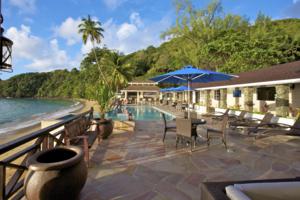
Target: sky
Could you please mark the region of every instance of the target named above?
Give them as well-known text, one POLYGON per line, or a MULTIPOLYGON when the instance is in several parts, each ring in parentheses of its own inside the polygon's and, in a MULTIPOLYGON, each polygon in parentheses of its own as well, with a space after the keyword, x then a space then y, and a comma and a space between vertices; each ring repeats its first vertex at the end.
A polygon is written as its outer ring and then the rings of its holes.
MULTIPOLYGON (((2 11, 4 18, 4 22, 5 36, 14 41, 13 50, 13 73, 0 73, 0 79, 6 79, 17 74, 29 72, 43 72, 58 69, 66 69, 79 68, 81 59, 91 50, 91 43, 84 45, 78 32, 78 25, 83 17, 92 16, 92 18, 100 21, 105 31, 102 46, 104 45, 111 49, 117 50, 125 54, 128 54, 138 50, 146 48, 151 45, 158 46, 164 41, 160 39, 160 34, 174 24, 176 18, 174 7, 173 0, 2 0, 2 11)), ((250 21, 254 21, 257 15, 260 11, 274 19, 291 18, 300 18, 300 0, 221 0, 225 13, 232 13, 246 16, 250 21)), ((204 7, 211 1, 207 0, 194 0, 193 4, 199 8, 204 7)))

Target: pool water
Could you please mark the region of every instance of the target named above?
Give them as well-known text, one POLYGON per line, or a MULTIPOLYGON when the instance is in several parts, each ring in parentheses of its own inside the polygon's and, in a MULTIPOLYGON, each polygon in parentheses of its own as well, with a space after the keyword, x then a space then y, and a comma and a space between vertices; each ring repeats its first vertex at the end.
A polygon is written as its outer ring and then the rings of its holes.
MULTIPOLYGON (((120 109, 114 110, 107 113, 106 118, 111 118, 114 120, 122 120, 120 121, 128 120, 128 113, 131 113, 133 117, 134 120, 143 120, 147 121, 162 120, 161 112, 154 108, 150 106, 122 106, 120 109)), ((166 119, 168 120, 172 120, 173 118, 171 115, 167 114, 166 115, 166 119)))

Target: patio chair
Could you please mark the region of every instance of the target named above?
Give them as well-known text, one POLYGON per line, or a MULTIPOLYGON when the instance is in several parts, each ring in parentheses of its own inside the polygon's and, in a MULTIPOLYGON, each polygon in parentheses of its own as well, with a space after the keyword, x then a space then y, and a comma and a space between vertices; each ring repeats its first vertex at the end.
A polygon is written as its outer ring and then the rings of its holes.
MULTIPOLYGON (((190 111, 190 118, 193 119, 197 119, 198 117, 197 116, 197 112, 193 111, 190 111)), ((184 118, 188 118, 188 113, 186 110, 184 113, 184 118)))
POLYGON ((161 113, 162 115, 164 125, 164 129, 163 142, 164 142, 166 135, 166 134, 168 131, 175 132, 176 130, 176 126, 169 126, 167 123, 167 122, 166 118, 165 113, 161 113))
POLYGON ((207 142, 208 147, 212 138, 221 138, 224 145, 227 150, 226 132, 226 128, 228 123, 229 117, 228 115, 225 115, 222 120, 221 126, 220 129, 217 129, 209 127, 206 128, 207 142))
POLYGON ((196 136, 195 136, 193 141, 193 131, 192 120, 190 119, 176 118, 176 149, 178 146, 178 144, 181 139, 181 141, 185 141, 187 140, 190 144, 190 150, 192 153, 193 147, 195 144, 196 136))
POLYGON ((242 121, 237 121, 231 122, 229 123, 229 127, 232 128, 240 127, 247 128, 247 134, 249 135, 253 132, 257 132, 260 128, 271 127, 275 124, 271 122, 271 121, 274 115, 270 113, 266 113, 263 118, 262 120, 258 119, 252 118, 254 119, 249 119, 242 121))
POLYGON ((220 115, 221 114, 218 115, 217 113, 222 113, 220 112, 215 112, 216 115, 211 117, 213 118, 211 119, 215 120, 219 120, 219 121, 223 120, 223 119, 225 116, 229 117, 229 111, 231 110, 227 109, 226 108, 225 112, 220 115))

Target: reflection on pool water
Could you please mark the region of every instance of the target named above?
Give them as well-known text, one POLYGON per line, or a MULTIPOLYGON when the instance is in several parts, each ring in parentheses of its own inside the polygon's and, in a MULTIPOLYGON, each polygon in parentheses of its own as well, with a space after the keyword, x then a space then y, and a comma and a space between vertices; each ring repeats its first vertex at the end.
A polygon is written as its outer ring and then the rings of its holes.
MULTIPOLYGON (((117 109, 109 112, 106 116, 107 118, 111 118, 114 120, 119 120, 123 121, 124 120, 128 120, 128 114, 130 114, 131 113, 134 120, 150 120, 148 121, 157 120, 162 120, 161 112, 151 106, 123 106, 119 109, 117 109)), ((173 118, 171 115, 167 114, 166 115, 167 120, 172 120, 173 118)))

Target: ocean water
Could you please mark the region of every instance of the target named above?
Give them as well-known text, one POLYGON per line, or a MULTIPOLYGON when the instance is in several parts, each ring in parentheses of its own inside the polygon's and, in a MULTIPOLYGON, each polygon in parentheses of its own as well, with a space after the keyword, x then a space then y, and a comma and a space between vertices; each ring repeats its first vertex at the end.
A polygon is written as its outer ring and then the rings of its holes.
POLYGON ((42 120, 60 117, 69 113, 79 108, 82 105, 78 102, 63 100, 55 100, 33 99, 15 99, 0 99, 0 134, 10 133, 22 128, 34 125, 38 123, 42 120))

